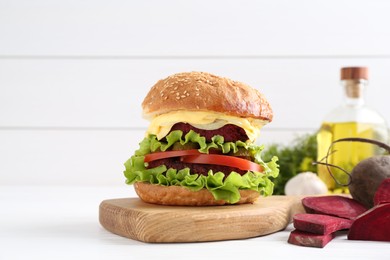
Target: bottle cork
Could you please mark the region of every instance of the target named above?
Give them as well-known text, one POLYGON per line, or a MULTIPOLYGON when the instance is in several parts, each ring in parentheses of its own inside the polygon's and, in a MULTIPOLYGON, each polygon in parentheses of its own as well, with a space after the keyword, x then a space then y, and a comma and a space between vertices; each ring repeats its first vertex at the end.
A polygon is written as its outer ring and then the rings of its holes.
POLYGON ((341 68, 341 80, 345 80, 346 93, 347 97, 352 98, 359 98, 362 94, 362 88, 361 81, 363 80, 367 81, 368 79, 368 68, 366 67, 345 67, 341 68))
POLYGON ((357 80, 361 79, 368 80, 368 68, 366 67, 345 67, 341 68, 341 80, 357 80))

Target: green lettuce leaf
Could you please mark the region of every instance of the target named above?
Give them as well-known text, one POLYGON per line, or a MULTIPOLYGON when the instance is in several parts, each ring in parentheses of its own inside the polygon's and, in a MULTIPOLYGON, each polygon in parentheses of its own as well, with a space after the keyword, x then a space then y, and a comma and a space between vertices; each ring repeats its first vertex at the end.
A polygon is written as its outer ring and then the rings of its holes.
POLYGON ((206 139, 195 132, 191 130, 183 137, 183 132, 180 130, 176 130, 167 135, 164 141, 158 139, 153 135, 146 137, 140 142, 140 147, 130 159, 124 163, 125 169, 124 173, 127 184, 132 184, 136 182, 146 182, 165 186, 169 186, 173 185, 185 187, 193 191, 197 191, 205 188, 209 190, 217 200, 224 200, 229 203, 234 204, 240 200, 240 195, 239 190, 244 189, 254 190, 265 196, 272 195, 273 189, 273 184, 269 177, 276 178, 279 172, 277 161, 277 157, 273 157, 268 163, 264 162, 261 157, 261 152, 264 146, 258 146, 240 141, 234 142, 224 142, 224 138, 218 135, 213 137, 211 142, 206 142, 206 139), (239 147, 247 149, 254 161, 262 166, 264 170, 263 172, 249 171, 242 175, 235 172, 230 173, 225 179, 225 173, 219 172, 213 173, 211 169, 207 175, 200 175, 192 172, 187 168, 179 170, 173 169, 167 169, 164 165, 149 169, 144 161, 144 156, 152 152, 159 151, 166 151, 177 142, 184 145, 190 142, 199 144, 199 152, 206 153, 212 148, 221 150, 224 154, 232 152, 237 152, 239 147))
MULTIPOLYGON (((224 154, 232 152, 234 153, 237 152, 239 147, 242 147, 246 149, 250 149, 259 146, 255 146, 241 141, 231 142, 224 142, 224 137, 219 135, 212 137, 212 141, 208 143, 206 142, 206 138, 201 136, 197 133, 191 130, 183 137, 183 132, 180 130, 175 130, 170 133, 165 137, 166 141, 158 140, 155 135, 150 135, 149 137, 145 137, 143 141, 140 144, 140 148, 134 153, 137 155, 144 155, 148 154, 152 152, 161 151, 165 151, 172 147, 177 142, 183 145, 190 143, 197 143, 199 146, 199 152, 204 153, 208 153, 210 148, 220 149, 224 154)), ((264 147, 260 147, 261 151, 264 147)))

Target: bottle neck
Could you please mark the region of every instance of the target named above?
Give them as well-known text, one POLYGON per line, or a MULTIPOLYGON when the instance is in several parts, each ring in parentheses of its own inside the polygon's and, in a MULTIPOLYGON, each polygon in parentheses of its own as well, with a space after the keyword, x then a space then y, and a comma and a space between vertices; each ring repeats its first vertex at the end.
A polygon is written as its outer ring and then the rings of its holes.
POLYGON ((359 107, 359 106, 363 106, 365 103, 364 97, 364 93, 365 89, 368 84, 368 81, 363 79, 359 79, 357 80, 342 80, 341 83, 343 85, 344 89, 344 104, 348 106, 359 107))

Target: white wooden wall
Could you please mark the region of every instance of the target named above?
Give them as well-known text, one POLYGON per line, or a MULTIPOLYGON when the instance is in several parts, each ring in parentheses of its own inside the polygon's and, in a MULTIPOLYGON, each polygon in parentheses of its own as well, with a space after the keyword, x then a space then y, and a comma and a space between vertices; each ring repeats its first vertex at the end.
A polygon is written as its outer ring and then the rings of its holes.
POLYGON ((50 1, 46 0, 0 0, 0 185, 123 185, 123 163, 137 148, 148 123, 141 118, 141 103, 149 88, 159 79, 177 72, 188 71, 206 71, 244 82, 262 91, 268 98, 274 108, 274 122, 264 128, 258 142, 266 144, 276 142, 287 144, 294 136, 315 131, 326 113, 341 102, 341 88, 339 84, 339 69, 343 66, 360 65, 369 66, 371 80, 367 95, 368 104, 380 111, 390 123, 388 100, 390 93, 390 0, 350 0, 328 1, 312 0, 226 1, 192 0, 188 1, 172 0, 161 1, 91 0, 50 1))

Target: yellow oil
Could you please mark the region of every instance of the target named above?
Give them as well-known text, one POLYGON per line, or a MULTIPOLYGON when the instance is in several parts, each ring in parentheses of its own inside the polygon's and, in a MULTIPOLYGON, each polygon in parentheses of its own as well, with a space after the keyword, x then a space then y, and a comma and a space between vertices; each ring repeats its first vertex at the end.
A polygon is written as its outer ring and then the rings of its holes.
MULTIPOLYGON (((318 153, 318 160, 320 160, 326 156, 328 149, 332 142, 340 138, 353 137, 359 137, 373 139, 377 139, 377 125, 372 124, 353 122, 330 123, 324 122, 321 127, 317 135, 318 153)), ((377 148, 374 145, 360 142, 341 142, 333 145, 332 149, 333 153, 328 157, 328 163, 341 167, 350 173, 354 166, 364 159, 370 157, 379 152, 377 148)), ((318 175, 326 184, 329 190, 332 191, 343 190, 347 192, 348 190, 345 186, 338 184, 331 176, 326 166, 322 165, 318 165, 318 175)), ((332 167, 330 167, 332 173, 339 183, 343 184, 347 184, 349 179, 347 174, 340 170, 332 167)))

